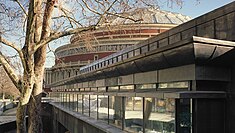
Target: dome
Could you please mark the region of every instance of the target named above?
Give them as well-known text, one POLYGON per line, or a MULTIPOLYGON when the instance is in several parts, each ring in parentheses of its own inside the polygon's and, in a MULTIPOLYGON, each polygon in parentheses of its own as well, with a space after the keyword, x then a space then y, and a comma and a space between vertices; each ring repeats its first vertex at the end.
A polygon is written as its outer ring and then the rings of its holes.
POLYGON ((103 58, 116 52, 126 48, 137 44, 141 41, 145 40, 153 36, 155 36, 170 29, 191 19, 190 17, 177 13, 170 12, 157 9, 153 8, 140 8, 114 16, 106 16, 101 23, 100 27, 96 30, 89 31, 73 35, 70 39, 70 43, 62 46, 56 49, 55 53, 58 59, 55 62, 55 70, 65 64, 67 68, 68 67, 77 67, 78 69, 82 66, 84 66, 96 60, 103 58), (130 17, 132 19, 126 19, 130 17), (137 20, 139 21, 132 21, 137 20))
POLYGON ((110 25, 119 25, 134 24, 138 23, 145 24, 174 24, 178 25, 188 21, 191 20, 191 17, 177 13, 166 11, 154 8, 141 8, 128 12, 121 14, 127 18, 116 17, 118 16, 113 16, 106 19, 103 23, 107 23, 110 25), (125 19, 128 18, 130 18, 136 20, 140 20, 136 22, 135 22, 129 19, 125 19))
MULTIPOLYGON (((117 17, 121 14, 114 16, 106 16, 100 24, 98 29, 75 34, 70 38, 70 43, 65 45, 61 46, 55 50, 56 57, 55 64, 52 68, 53 72, 51 72, 55 75, 59 73, 61 75, 56 79, 52 78, 54 79, 50 82, 55 82, 78 74, 80 70, 80 67, 87 65, 95 61, 100 59, 111 55, 119 51, 134 45, 153 36, 155 36, 168 30, 191 19, 190 17, 177 13, 167 11, 163 11, 158 9, 152 8, 139 8, 122 14, 123 17, 117 17), (126 19, 130 17, 132 19, 126 19), (134 20, 140 20, 138 21, 132 21, 134 20)), ((115 60, 112 61, 115 62, 115 60)))

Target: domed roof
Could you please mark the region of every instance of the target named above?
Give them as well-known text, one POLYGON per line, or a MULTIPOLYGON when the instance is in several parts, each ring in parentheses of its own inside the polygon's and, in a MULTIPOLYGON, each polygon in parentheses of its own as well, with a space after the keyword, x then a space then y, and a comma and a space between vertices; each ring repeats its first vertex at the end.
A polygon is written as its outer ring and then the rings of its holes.
POLYGON ((168 11, 164 11, 159 9, 151 8, 141 8, 128 12, 124 13, 121 15, 126 17, 126 18, 124 18, 113 16, 107 19, 106 22, 107 23, 111 25, 124 24, 132 24, 136 23, 149 24, 174 24, 178 25, 188 21, 191 20, 191 17, 177 13, 170 12, 168 11), (136 20, 141 20, 137 22, 135 22, 129 19, 126 19, 128 17, 133 19, 136 20))

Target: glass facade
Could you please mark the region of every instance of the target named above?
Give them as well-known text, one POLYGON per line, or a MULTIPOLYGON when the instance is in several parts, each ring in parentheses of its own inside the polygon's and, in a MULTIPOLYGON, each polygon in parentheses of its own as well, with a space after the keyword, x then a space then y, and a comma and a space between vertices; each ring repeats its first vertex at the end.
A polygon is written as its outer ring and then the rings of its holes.
POLYGON ((97 95, 90 95, 90 101, 89 99, 90 106, 90 110, 89 108, 90 112, 90 117, 97 119, 98 108, 100 104, 100 102, 97 98, 97 95))
POLYGON ((174 133, 175 131, 175 99, 167 99, 149 98, 145 98, 145 103, 144 112, 145 117, 144 121, 145 125, 145 132, 154 132, 159 133, 157 132, 166 133, 174 133))
POLYGON ((82 111, 83 109, 83 95, 79 94, 77 94, 77 112, 82 113, 84 112, 82 111))
MULTIPOLYGON (((96 95, 69 93, 54 93, 51 97, 55 102, 71 110, 102 121, 122 129, 129 132, 148 133, 175 133, 177 126, 177 130, 189 133, 191 130, 191 123, 192 119, 191 116, 190 99, 170 99, 172 98, 165 99, 145 97, 132 97, 100 95, 96 95), (177 123, 175 118, 176 110, 180 113, 177 114, 177 123)), ((149 89, 149 86, 145 87, 149 89)))
POLYGON ((177 89, 182 89, 190 87, 189 86, 189 82, 187 81, 183 82, 177 82, 163 83, 159 83, 159 84, 158 88, 161 89, 168 89, 172 88, 177 89))
POLYGON ((126 97, 125 100, 125 127, 124 129, 128 131, 136 132, 140 132, 143 131, 143 98, 141 97, 126 97))
POLYGON ((116 125, 114 126, 122 127, 123 119, 123 98, 119 96, 110 96, 109 99, 109 124, 116 125))
POLYGON ((84 95, 83 98, 83 111, 82 111, 84 115, 89 116, 90 116, 90 112, 89 107, 90 109, 90 103, 89 98, 90 100, 90 95, 84 95))
POLYGON ((109 108, 109 99, 108 101, 109 96, 102 95, 98 95, 98 103, 99 101, 98 108, 98 119, 104 121, 108 122, 108 117, 109 119, 108 115, 109 111, 108 106, 109 108))

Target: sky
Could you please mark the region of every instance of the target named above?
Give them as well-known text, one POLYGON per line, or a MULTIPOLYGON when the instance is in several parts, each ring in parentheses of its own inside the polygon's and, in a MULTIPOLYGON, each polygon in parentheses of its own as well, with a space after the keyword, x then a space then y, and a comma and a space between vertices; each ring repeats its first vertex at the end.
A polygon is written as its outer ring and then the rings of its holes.
MULTIPOLYGON (((161 10, 166 10, 168 11, 180 13, 184 15, 190 16, 191 18, 195 18, 213 10, 229 3, 233 2, 235 0, 182 0, 184 1, 182 7, 181 7, 174 5, 171 8, 168 4, 167 6, 167 0, 160 0, 159 4, 161 10)), ((69 39, 68 37, 57 41, 57 45, 51 45, 52 49, 54 49, 59 46, 69 43, 69 39)), ((46 67, 50 67, 54 65, 54 59, 53 54, 49 54, 46 63, 46 67)))
MULTIPOLYGON (((195 18, 204 14, 215 9, 232 2, 235 0, 183 0, 184 2, 182 7, 180 8, 179 6, 167 7, 167 4, 163 2, 162 3, 160 8, 164 10, 172 11, 173 12, 177 12, 186 15, 191 16, 189 17, 195 18)), ((163 0, 161 1, 165 1, 167 0, 163 0)))

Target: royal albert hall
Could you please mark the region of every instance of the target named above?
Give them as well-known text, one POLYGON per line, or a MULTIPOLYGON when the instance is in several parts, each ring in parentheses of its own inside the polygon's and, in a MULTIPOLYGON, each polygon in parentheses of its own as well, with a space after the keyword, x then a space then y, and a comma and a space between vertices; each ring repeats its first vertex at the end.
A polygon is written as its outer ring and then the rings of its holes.
POLYGON ((132 18, 139 21, 135 22, 129 19, 120 18, 116 17, 112 17, 102 23, 102 26, 98 30, 90 31, 80 34, 73 35, 70 39, 70 44, 66 44, 56 49, 55 53, 56 57, 55 64, 52 68, 46 68, 45 75, 45 82, 47 86, 54 83, 62 80, 79 74, 79 68, 93 62, 94 61, 100 59, 123 49, 130 46, 135 45, 141 41, 149 38, 170 29, 191 19, 190 17, 177 13, 170 12, 157 9, 149 8, 142 8, 138 9, 125 13, 124 16, 132 18))

